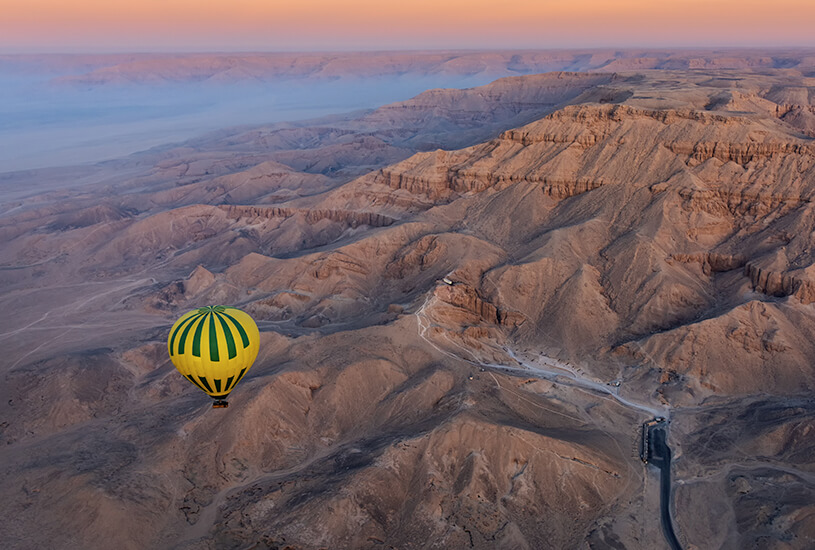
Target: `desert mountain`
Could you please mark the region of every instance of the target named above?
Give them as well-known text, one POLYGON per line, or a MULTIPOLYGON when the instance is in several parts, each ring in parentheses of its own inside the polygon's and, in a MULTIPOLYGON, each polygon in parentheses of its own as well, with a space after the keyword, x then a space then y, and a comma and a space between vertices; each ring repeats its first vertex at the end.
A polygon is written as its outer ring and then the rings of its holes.
MULTIPOLYGON (((7 354, 1 375, 3 538, 14 548, 94 548, 101 542, 123 548, 661 548, 658 479, 635 454, 640 422, 656 415, 670 416, 676 487, 672 515, 685 548, 809 548, 814 538, 813 387, 813 230, 815 81, 799 70, 775 70, 779 57, 749 58, 736 71, 718 68, 727 58, 713 55, 700 69, 578 74, 561 73, 509 78, 471 90, 434 91, 371 112, 304 123, 232 130, 86 169, 68 186, 53 171, 7 174, 6 182, 42 177, 40 185, 2 204, 0 274, 7 317, 0 327, 7 354), (254 315, 261 329, 261 356, 224 411, 212 411, 205 397, 176 373, 166 356, 166 333, 178 314, 207 303, 233 303, 254 315)), ((691 53, 657 63, 637 58, 647 70, 691 62, 691 53)))
POLYGON ((47 56, 0 56, 0 68, 38 67, 45 70, 68 66, 72 68, 69 75, 55 78, 56 83, 84 86, 99 86, 129 84, 160 84, 172 82, 207 81, 217 83, 292 80, 320 80, 344 78, 373 78, 409 75, 416 77, 438 74, 465 76, 480 75, 498 77, 557 71, 630 71, 655 70, 749 70, 782 69, 806 75, 815 70, 815 52, 810 49, 778 49, 773 51, 720 49, 716 50, 677 50, 610 49, 606 50, 431 51, 389 52, 182 54, 158 54, 47 56))

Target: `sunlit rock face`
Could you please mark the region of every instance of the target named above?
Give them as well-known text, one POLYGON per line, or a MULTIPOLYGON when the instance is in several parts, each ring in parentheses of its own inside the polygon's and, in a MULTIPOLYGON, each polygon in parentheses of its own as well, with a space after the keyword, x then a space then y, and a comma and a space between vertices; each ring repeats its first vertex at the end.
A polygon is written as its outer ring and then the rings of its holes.
MULTIPOLYGON (((0 297, 7 313, 0 325, 5 360, 0 364, 0 478, 3 539, 10 548, 583 548, 662 548, 657 473, 642 464, 637 452, 639 424, 656 415, 668 416, 673 459, 673 518, 684 548, 812 547, 813 390, 813 218, 815 159, 809 117, 815 107, 815 90, 803 54, 797 68, 774 71, 765 57, 747 57, 725 71, 709 59, 697 70, 632 72, 627 56, 606 64, 617 73, 560 73, 508 78, 467 90, 432 90, 407 101, 335 119, 225 130, 181 144, 93 166, 2 175, 8 194, 0 197, 0 297), (261 352, 255 365, 221 410, 174 370, 166 354, 167 330, 180 313, 208 304, 233 304, 252 314, 261 330, 261 352)), ((651 59, 642 68, 665 68, 651 59)))

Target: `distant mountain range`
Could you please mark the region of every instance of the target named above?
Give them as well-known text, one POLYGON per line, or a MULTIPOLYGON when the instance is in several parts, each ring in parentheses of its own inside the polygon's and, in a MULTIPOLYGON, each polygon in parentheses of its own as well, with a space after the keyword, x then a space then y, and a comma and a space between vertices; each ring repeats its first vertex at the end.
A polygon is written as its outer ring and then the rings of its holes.
POLYGON ((209 81, 221 83, 289 79, 312 79, 365 78, 386 76, 443 74, 456 75, 488 75, 494 78, 555 71, 604 71, 726 69, 789 69, 810 76, 815 70, 815 49, 745 50, 747 49, 714 49, 660 50, 633 49, 623 50, 417 51, 401 52, 297 53, 97 54, 60 54, 0 55, 0 70, 49 71, 59 75, 56 82, 75 85, 148 84, 209 81))

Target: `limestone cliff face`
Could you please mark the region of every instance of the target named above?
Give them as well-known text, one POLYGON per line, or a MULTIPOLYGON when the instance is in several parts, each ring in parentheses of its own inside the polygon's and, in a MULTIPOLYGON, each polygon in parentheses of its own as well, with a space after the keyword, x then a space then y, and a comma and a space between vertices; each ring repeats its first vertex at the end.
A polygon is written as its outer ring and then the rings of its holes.
POLYGON ((444 257, 447 252, 447 247, 437 236, 431 235, 426 235, 418 240, 414 245, 401 251, 395 259, 389 263, 385 270, 385 276, 392 279, 397 279, 404 278, 411 270, 415 269, 424 270, 429 268, 444 257))
POLYGON ((803 274, 799 275, 794 273, 772 271, 748 262, 744 267, 744 275, 749 278, 754 290, 775 297, 795 296, 803 304, 809 304, 815 301, 815 281, 803 274))
POLYGON ((704 274, 709 275, 713 273, 730 271, 745 266, 746 262, 745 256, 738 254, 734 255, 705 252, 706 253, 684 254, 672 254, 669 259, 684 263, 697 263, 701 265, 704 274))
POLYGON ((322 209, 316 209, 310 210, 280 207, 225 206, 221 207, 229 217, 238 220, 256 218, 264 219, 277 218, 288 218, 300 214, 308 224, 316 224, 322 220, 326 220, 347 225, 353 228, 363 225, 374 227, 384 227, 392 224, 395 220, 386 216, 371 212, 362 212, 322 209))
POLYGON ((677 191, 686 202, 687 207, 699 211, 703 211, 716 215, 727 214, 738 217, 749 216, 753 217, 766 215, 779 210, 788 211, 799 208, 811 202, 811 198, 792 195, 778 194, 757 189, 757 194, 740 190, 684 188, 677 191))
POLYGON ((452 191, 447 172, 447 167, 444 161, 446 153, 440 151, 436 153, 428 153, 412 158, 401 165, 380 170, 374 182, 380 184, 385 185, 395 190, 404 190, 412 194, 424 194, 432 201, 447 199, 451 196, 452 191), (415 176, 413 172, 419 172, 415 176))
POLYGON ((455 319, 456 324, 466 325, 470 324, 475 325, 483 323, 515 327, 523 321, 522 317, 515 312, 502 310, 483 298, 476 289, 464 284, 455 284, 453 285, 439 285, 436 289, 434 296, 443 302, 463 310, 464 314, 455 319))
POLYGON ((806 144, 794 143, 760 143, 734 144, 723 142, 706 142, 688 143, 674 142, 669 145, 673 152, 686 155, 698 162, 703 162, 712 158, 725 162, 731 161, 744 166, 753 161, 773 156, 798 155, 805 155, 810 156, 815 155, 815 148, 806 144))

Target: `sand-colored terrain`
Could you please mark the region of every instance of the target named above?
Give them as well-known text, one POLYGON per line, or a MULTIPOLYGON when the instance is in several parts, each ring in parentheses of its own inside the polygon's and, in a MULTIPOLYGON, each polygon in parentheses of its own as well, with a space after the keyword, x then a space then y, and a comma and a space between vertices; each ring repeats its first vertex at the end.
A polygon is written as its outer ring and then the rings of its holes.
POLYGON ((656 415, 669 417, 675 488, 672 517, 684 548, 810 548, 815 544, 814 345, 815 82, 809 56, 777 69, 778 56, 716 57, 693 67, 688 54, 613 72, 563 73, 508 78, 471 90, 434 91, 370 112, 303 123, 227 130, 179 145, 89 167, 5 174, 0 217, 0 301, 7 312, 0 324, 4 353, 0 375, 0 479, 3 540, 12 548, 529 548, 663 548, 657 473, 638 460, 639 424, 656 415), (177 374, 166 355, 166 332, 179 313, 209 303, 231 303, 253 314, 261 330, 261 355, 224 410, 211 410, 208 398, 177 374))

